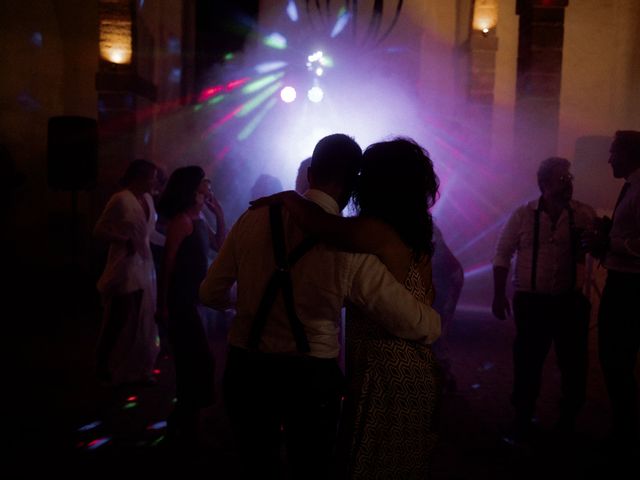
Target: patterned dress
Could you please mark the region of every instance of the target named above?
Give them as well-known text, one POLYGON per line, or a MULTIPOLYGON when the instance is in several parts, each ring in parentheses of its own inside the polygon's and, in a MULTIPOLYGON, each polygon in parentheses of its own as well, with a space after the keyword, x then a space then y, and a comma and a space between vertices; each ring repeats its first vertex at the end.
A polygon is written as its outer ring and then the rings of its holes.
MULTIPOLYGON (((393 337, 372 321, 353 309, 348 309, 346 328, 346 363, 349 380, 349 393, 345 406, 346 421, 351 424, 351 442, 347 464, 349 478, 362 479, 426 479, 429 474, 430 457, 437 440, 435 421, 441 394, 441 381, 439 367, 430 346, 393 337)), ((434 295, 429 266, 429 282, 424 284, 416 264, 411 264, 404 286, 420 301, 431 304, 434 295)))

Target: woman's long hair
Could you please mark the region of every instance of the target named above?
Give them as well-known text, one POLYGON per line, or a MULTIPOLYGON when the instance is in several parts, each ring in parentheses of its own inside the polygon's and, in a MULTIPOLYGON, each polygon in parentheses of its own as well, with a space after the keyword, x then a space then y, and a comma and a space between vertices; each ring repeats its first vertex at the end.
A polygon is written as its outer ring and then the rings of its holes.
POLYGON ((439 181, 427 151, 412 139, 399 137, 392 140, 373 144, 365 150, 358 185, 354 194, 354 202, 360 214, 380 219, 394 228, 401 238, 412 250, 417 260, 425 254, 431 256, 433 252, 433 221, 429 210, 435 202, 438 193, 439 181))
POLYGON ((187 166, 176 169, 171 175, 163 192, 160 197, 158 204, 158 213, 168 219, 186 210, 195 204, 196 198, 196 193, 202 181, 205 177, 205 172, 200 166, 187 166))

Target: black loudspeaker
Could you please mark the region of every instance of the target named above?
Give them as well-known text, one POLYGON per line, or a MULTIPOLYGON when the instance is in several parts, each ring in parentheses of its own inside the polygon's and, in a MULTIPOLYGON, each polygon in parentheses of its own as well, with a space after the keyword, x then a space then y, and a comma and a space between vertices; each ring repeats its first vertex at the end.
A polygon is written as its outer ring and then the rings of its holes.
POLYGON ((66 190, 70 191, 88 189, 95 185, 97 177, 98 151, 98 136, 97 121, 91 118, 76 116, 58 116, 49 118, 48 127, 47 168, 48 183, 51 188, 57 190, 66 190))

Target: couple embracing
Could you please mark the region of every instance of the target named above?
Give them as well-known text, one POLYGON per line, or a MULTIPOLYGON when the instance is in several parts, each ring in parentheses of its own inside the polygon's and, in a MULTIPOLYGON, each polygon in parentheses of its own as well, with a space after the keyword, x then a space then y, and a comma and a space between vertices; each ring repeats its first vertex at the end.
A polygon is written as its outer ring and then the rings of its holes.
POLYGON ((256 202, 234 225, 201 286, 200 297, 205 304, 218 309, 234 308, 237 313, 231 325, 223 391, 244 478, 422 478, 428 476, 430 456, 436 441, 435 419, 441 390, 438 367, 430 345, 440 334, 440 315, 430 307, 434 294, 431 279, 431 266, 433 222, 429 211, 437 194, 438 180, 427 152, 413 140, 401 138, 372 145, 363 153, 357 143, 346 135, 336 134, 323 138, 315 147, 308 173, 310 188, 303 196, 287 191, 256 202), (346 306, 346 381, 338 363, 341 307, 346 306), (339 215, 352 197, 359 216, 344 218, 339 215))

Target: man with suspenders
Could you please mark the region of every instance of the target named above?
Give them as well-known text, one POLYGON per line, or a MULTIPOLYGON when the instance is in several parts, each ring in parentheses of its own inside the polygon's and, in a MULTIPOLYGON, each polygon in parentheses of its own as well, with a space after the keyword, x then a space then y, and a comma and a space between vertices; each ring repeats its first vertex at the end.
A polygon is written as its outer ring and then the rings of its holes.
MULTIPOLYGON (((340 411, 343 377, 337 361, 340 351, 338 339, 341 309, 345 299, 366 311, 392 333, 406 339, 434 341, 440 333, 440 316, 430 307, 420 303, 399 283, 375 256, 341 252, 307 237, 285 211, 272 207, 246 211, 234 225, 200 289, 202 302, 217 309, 235 307, 236 313, 229 332, 229 348, 223 386, 224 399, 236 443, 241 478, 280 478, 282 474, 280 439, 284 438, 287 463, 291 469, 287 478, 321 479, 329 477, 340 411), (237 301, 232 300, 232 286, 237 283, 237 301)), ((308 173, 310 188, 304 195, 328 212, 338 215, 349 201, 361 163, 361 149, 354 140, 344 134, 334 134, 320 140, 314 150, 308 173)))
POLYGON ((540 391, 542 371, 546 357, 553 342, 561 375, 562 394, 559 419, 556 427, 563 433, 573 432, 576 416, 585 402, 588 353, 588 328, 590 316, 590 303, 582 294, 579 273, 584 271, 584 253, 580 247, 580 233, 591 227, 596 215, 593 208, 572 199, 573 189, 570 162, 564 158, 552 157, 541 162, 537 174, 541 197, 519 207, 511 215, 500 234, 493 263, 494 282, 493 315, 502 320, 512 311, 506 296, 506 283, 512 256, 517 253, 515 265, 513 309, 516 331, 513 349, 514 379, 511 401, 516 413, 513 441, 529 441, 536 401, 540 391))

